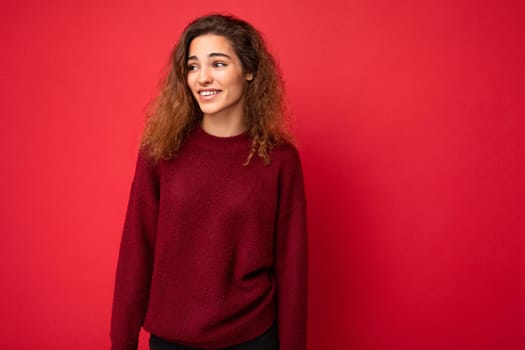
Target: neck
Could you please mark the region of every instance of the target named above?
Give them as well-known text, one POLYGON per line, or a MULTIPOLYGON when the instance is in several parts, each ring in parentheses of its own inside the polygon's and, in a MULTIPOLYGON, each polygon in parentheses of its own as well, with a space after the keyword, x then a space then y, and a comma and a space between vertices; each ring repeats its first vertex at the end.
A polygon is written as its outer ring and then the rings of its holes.
POLYGON ((201 126, 203 130, 212 135, 222 137, 229 137, 239 135, 247 130, 247 126, 242 118, 230 119, 217 118, 217 116, 207 116, 205 115, 201 122, 201 126))

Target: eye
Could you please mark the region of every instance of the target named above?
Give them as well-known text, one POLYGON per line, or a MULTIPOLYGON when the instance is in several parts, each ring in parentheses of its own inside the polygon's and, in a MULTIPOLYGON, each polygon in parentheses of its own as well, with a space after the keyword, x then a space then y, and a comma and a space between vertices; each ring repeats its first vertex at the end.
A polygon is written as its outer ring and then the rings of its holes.
POLYGON ((214 66, 218 68, 226 67, 227 66, 226 63, 218 61, 216 62, 214 62, 214 66))
POLYGON ((192 65, 188 65, 187 69, 189 70, 187 71, 194 71, 198 69, 198 67, 194 64, 190 64, 192 65))

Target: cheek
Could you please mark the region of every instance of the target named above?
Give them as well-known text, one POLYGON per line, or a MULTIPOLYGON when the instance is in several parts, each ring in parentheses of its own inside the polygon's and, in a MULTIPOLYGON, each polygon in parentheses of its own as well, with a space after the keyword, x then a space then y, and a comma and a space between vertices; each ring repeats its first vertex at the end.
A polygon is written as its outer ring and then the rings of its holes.
POLYGON ((235 75, 236 76, 229 76, 228 79, 228 84, 230 88, 230 89, 234 90, 239 93, 242 93, 244 87, 245 81, 243 76, 239 76, 235 75))
POLYGON ((186 77, 186 83, 189 88, 193 91, 193 90, 196 86, 198 83, 198 76, 194 71, 193 75, 192 73, 188 73, 186 77))

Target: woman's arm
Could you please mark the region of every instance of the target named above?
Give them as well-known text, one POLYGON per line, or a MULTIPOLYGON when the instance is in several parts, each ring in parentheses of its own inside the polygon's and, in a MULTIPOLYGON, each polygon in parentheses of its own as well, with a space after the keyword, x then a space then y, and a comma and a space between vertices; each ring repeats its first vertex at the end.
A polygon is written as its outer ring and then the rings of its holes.
POLYGON ((282 167, 280 177, 280 188, 278 212, 276 231, 276 243, 275 270, 277 285, 277 315, 280 344, 280 350, 306 350, 307 302, 307 265, 308 261, 307 246, 307 235, 306 202, 302 169, 300 159, 296 149, 294 148, 292 157, 282 167))
POLYGON ((136 350, 138 346, 138 337, 146 314, 149 294, 158 211, 159 185, 157 169, 147 161, 142 151, 140 151, 137 158, 135 173, 132 183, 120 246, 116 275, 111 324, 111 350, 136 350))

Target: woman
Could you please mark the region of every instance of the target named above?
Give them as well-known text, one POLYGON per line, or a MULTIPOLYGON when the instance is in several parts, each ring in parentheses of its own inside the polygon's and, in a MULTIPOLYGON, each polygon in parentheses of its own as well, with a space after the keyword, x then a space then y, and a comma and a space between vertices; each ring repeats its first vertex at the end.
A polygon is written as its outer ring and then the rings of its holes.
POLYGON ((139 151, 124 226, 117 268, 111 327, 112 349, 137 349, 140 327, 151 333, 150 349, 304 350, 306 345, 307 258, 306 203, 300 157, 284 126, 283 85, 277 68, 260 35, 250 24, 231 16, 211 15, 196 19, 186 27, 171 56, 170 70, 149 115, 139 151))

